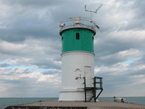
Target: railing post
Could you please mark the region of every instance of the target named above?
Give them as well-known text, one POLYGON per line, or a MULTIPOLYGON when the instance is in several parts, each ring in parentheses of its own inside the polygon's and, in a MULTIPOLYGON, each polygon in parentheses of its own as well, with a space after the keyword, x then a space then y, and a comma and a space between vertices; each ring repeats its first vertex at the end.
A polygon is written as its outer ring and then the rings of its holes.
POLYGON ((93 92, 94 94, 93 93, 94 97, 94 102, 96 102, 96 77, 94 77, 94 88, 93 92))
POLYGON ((100 78, 100 87, 102 90, 102 78, 100 78))
POLYGON ((86 101, 86 80, 84 76, 84 85, 85 97, 85 103, 86 101))

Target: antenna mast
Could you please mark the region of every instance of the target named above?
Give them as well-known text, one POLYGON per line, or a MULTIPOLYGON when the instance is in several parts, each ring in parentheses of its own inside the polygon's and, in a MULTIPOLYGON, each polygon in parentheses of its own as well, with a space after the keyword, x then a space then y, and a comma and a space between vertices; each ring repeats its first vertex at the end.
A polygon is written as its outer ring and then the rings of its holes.
POLYGON ((95 10, 97 11, 94 11, 86 10, 86 4, 85 7, 85 11, 87 11, 91 13, 91 21, 92 19, 92 12, 97 13, 97 12, 99 9, 99 7, 100 9, 103 4, 102 4, 95 10))

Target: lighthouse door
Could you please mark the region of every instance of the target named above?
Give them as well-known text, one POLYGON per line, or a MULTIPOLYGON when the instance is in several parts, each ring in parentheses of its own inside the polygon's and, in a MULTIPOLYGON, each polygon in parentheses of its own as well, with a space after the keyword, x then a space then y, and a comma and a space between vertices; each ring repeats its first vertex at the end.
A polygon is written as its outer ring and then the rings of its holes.
POLYGON ((92 86, 91 83, 92 85, 91 76, 91 66, 85 66, 84 71, 85 75, 84 73, 86 80, 86 87, 91 87, 92 86))

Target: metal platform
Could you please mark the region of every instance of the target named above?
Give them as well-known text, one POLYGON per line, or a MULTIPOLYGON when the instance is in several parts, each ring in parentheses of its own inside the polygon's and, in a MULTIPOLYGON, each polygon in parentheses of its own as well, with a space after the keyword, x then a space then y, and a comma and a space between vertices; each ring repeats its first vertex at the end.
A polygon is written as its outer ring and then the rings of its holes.
POLYGON ((94 97, 94 101, 95 103, 97 99, 102 92, 103 91, 102 84, 102 77, 96 77, 92 78, 94 81, 93 85, 94 83, 94 87, 86 87, 86 79, 84 76, 84 84, 85 98, 85 102, 90 102, 94 97), (90 91, 93 93, 93 94, 91 98, 90 97, 88 101, 87 99, 87 92, 90 91), (100 90, 100 91, 96 97, 96 90, 100 90), (100 84, 100 87, 96 87, 96 84, 100 84), (96 82, 96 79, 99 79, 100 81, 101 82, 96 82))
POLYGON ((95 21, 92 20, 88 18, 82 17, 71 17, 69 18, 64 20, 59 23, 59 25, 60 29, 59 34, 62 35, 62 32, 68 29, 77 28, 89 29, 89 30, 93 31, 94 35, 96 34, 96 26, 99 30, 99 28, 96 24, 95 21))

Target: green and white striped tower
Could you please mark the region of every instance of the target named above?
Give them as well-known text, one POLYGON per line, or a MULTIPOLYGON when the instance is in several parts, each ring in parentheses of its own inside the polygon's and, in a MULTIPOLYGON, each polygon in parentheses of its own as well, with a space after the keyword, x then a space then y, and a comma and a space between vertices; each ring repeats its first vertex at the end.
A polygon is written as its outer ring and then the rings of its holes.
MULTIPOLYGON (((62 80, 60 93, 59 97, 59 101, 84 101, 85 98, 84 93, 84 86, 83 81, 84 83, 83 77, 87 78, 86 79, 86 85, 87 87, 91 87, 93 86, 93 82, 92 78, 94 77, 94 55, 95 57, 94 50, 94 36, 96 33, 96 27, 95 21, 93 21, 90 19, 82 17, 75 17, 73 18, 71 17, 59 23, 60 29, 59 34, 61 35, 62 43, 62 55, 61 53, 62 61, 62 80)), ((92 93, 90 93, 90 98, 92 95, 92 93)))

